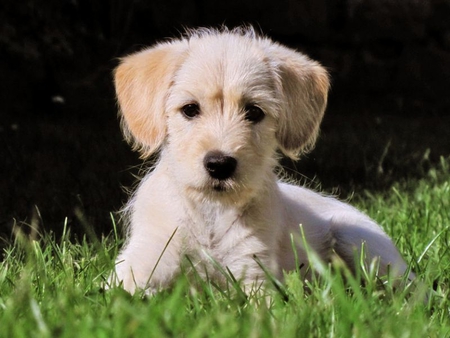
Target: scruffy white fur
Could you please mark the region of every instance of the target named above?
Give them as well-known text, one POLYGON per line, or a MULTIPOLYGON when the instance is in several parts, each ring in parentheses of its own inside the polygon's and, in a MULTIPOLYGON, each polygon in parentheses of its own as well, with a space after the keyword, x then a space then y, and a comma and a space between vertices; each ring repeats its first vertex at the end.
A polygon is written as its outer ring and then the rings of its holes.
POLYGON ((123 287, 132 293, 138 288, 150 293, 170 285, 187 256, 200 274, 222 284, 224 278, 215 264, 228 268, 235 277, 247 285, 264 282, 265 276, 257 260, 278 278, 282 278, 283 271, 295 270, 297 262, 306 278, 309 263, 301 233, 310 249, 326 262, 335 254, 352 268, 355 256, 365 244, 367 263, 378 260, 380 274, 390 273, 399 276, 408 269, 392 242, 376 223, 349 205, 301 187, 279 182, 273 172, 277 162, 276 149, 293 158, 313 145, 326 106, 329 81, 327 73, 319 64, 300 53, 257 35, 250 27, 232 30, 201 29, 188 32, 185 37, 160 44, 123 58, 115 73, 116 91, 121 110, 125 135, 145 157, 160 150, 159 159, 154 169, 145 176, 125 210, 129 224, 126 244, 117 258, 115 276, 110 281, 123 283, 123 287), (219 168, 224 177, 211 176, 206 166, 212 153, 215 162, 232 168, 219 168), (298 257, 296 262, 291 236, 294 240, 298 257), (190 107, 193 116, 185 116, 190 107), (257 115, 249 117, 249 110, 257 115))

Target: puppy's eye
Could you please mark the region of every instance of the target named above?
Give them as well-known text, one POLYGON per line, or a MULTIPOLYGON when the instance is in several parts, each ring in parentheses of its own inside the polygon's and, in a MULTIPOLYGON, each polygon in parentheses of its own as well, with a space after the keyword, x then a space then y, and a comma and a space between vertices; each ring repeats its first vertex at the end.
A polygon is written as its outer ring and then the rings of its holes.
POLYGON ((265 116, 265 114, 262 110, 262 109, 254 105, 247 105, 245 108, 245 119, 253 123, 257 123, 261 121, 265 116))
POLYGON ((193 104, 188 104, 182 107, 181 110, 181 111, 186 118, 190 119, 200 114, 200 108, 198 104, 192 103, 193 104))

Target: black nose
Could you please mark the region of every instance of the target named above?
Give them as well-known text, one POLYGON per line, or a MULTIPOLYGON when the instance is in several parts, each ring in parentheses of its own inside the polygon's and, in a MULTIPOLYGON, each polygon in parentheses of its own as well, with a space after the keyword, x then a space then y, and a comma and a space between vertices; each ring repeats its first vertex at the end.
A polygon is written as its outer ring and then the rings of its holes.
POLYGON ((230 156, 226 156, 226 155, 218 151, 214 151, 207 154, 204 159, 204 166, 210 176, 215 179, 221 180, 225 180, 229 178, 234 174, 237 164, 236 159, 230 156))

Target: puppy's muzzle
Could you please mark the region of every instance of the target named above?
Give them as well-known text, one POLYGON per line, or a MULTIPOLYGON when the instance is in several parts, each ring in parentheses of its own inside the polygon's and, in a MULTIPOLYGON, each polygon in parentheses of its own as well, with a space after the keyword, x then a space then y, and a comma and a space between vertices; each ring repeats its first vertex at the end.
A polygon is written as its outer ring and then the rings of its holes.
POLYGON ((228 156, 219 151, 212 151, 207 153, 204 159, 203 163, 206 170, 211 178, 216 179, 222 181, 231 178, 235 172, 237 165, 237 161, 234 157, 228 156))

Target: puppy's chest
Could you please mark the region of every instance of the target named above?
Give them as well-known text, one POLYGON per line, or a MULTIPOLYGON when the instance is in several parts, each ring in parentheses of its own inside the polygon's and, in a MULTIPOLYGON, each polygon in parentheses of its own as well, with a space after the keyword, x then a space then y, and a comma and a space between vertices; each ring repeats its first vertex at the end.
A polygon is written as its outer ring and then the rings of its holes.
POLYGON ((265 212, 252 212, 247 209, 243 214, 232 210, 212 210, 208 212, 189 214, 181 223, 179 228, 181 237, 181 258, 186 272, 194 270, 203 277, 212 279, 219 283, 225 282, 222 268, 229 270, 237 279, 244 278, 254 281, 262 277, 263 272, 260 268, 259 263, 276 272, 275 259, 279 248, 280 234, 274 221, 265 212))
POLYGON ((188 217, 182 221, 182 238, 183 242, 182 249, 184 255, 199 256, 201 252, 220 257, 226 255, 230 249, 239 245, 239 239, 249 235, 249 230, 247 227, 246 220, 238 214, 234 212, 216 212, 210 211, 188 217))
POLYGON ((188 257, 196 265, 200 265, 204 267, 208 270, 212 262, 220 264, 223 267, 239 267, 254 264, 254 257, 258 257, 265 261, 270 254, 270 248, 274 248, 276 240, 276 236, 268 231, 269 224, 266 225, 262 224, 260 219, 256 220, 248 214, 240 214, 231 210, 215 212, 205 213, 200 216, 192 217, 183 224, 182 231, 183 238, 182 255, 188 257))

